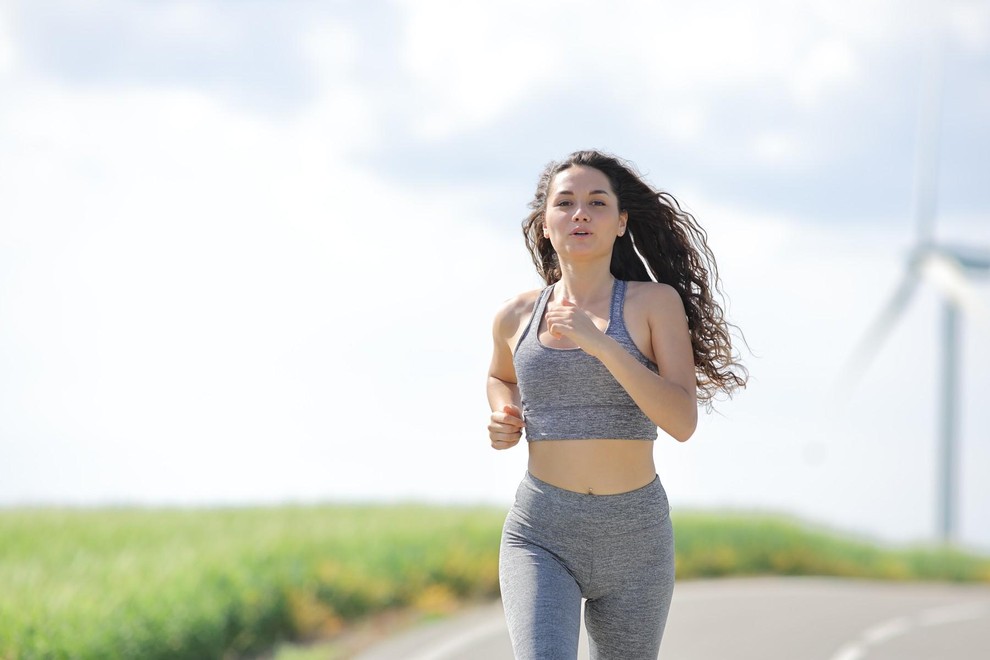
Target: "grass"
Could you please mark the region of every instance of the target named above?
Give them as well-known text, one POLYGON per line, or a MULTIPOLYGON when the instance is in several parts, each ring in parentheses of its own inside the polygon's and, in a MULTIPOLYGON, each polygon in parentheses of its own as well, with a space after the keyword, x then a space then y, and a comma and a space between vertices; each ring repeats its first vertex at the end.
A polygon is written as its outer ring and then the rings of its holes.
POLYGON ((389 607, 412 606, 428 611, 444 608, 450 601, 496 594, 498 529, 505 514, 492 510, 415 507, 324 506, 203 510, 17 510, 0 512, 0 658, 198 658, 249 656, 261 652, 283 639, 304 639, 334 634, 349 622, 389 607))
MULTIPOLYGON (((243 658, 268 653, 281 642, 330 638, 383 611, 410 610, 429 616, 450 611, 458 602, 498 596, 497 555, 503 509, 458 507, 325 505, 213 509, 0 509, 0 659, 69 658, 243 658)), ((861 578, 990 582, 990 559, 947 549, 892 549, 811 528, 800 522, 772 516, 688 513, 674 516, 679 579, 736 575, 830 575, 861 578)))
POLYGON ((686 513, 674 516, 677 572, 678 579, 749 575, 808 575, 889 580, 919 580, 990 583, 990 558, 947 547, 891 548, 836 532, 816 529, 808 524, 782 516, 757 514, 686 513))

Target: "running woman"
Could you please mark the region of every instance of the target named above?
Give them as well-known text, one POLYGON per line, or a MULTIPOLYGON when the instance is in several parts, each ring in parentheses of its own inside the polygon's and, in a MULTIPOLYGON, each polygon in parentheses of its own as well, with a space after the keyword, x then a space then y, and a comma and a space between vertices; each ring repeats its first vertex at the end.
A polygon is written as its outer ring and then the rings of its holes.
POLYGON ((523 228, 527 247, 547 288, 523 293, 507 301, 496 314, 493 330, 494 349, 486 388, 492 412, 488 428, 492 447, 501 450, 516 446, 525 431, 529 453, 527 469, 503 528, 499 565, 501 596, 515 656, 519 660, 576 659, 583 599, 592 660, 656 660, 674 587, 674 540, 667 499, 653 460, 653 445, 659 429, 679 442, 687 441, 696 430, 699 401, 709 407, 715 394, 745 386, 748 375, 732 351, 727 322, 713 295, 719 287, 717 268, 704 231, 669 193, 656 191, 625 161, 597 151, 577 151, 563 161, 550 163, 542 173, 523 228))

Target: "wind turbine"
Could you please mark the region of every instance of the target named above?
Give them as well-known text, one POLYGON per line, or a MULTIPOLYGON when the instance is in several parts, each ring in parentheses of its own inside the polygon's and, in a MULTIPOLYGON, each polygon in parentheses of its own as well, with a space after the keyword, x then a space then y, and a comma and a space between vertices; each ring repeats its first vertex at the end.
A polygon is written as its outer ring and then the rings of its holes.
POLYGON ((956 494, 959 339, 960 314, 964 312, 990 328, 990 310, 969 280, 971 274, 990 271, 990 250, 936 242, 934 235, 943 67, 942 21, 934 19, 922 70, 922 85, 913 191, 913 216, 915 228, 915 242, 907 257, 902 279, 847 361, 837 386, 838 394, 848 395, 910 302, 920 283, 925 282, 935 287, 941 295, 941 363, 939 409, 939 455, 936 478, 938 489, 937 525, 939 538, 944 543, 951 542, 956 533, 956 494))

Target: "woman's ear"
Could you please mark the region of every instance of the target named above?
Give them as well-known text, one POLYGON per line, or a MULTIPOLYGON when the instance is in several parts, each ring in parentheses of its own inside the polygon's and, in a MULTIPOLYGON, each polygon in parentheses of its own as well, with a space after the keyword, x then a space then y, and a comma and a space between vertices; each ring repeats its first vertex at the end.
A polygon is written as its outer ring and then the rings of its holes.
POLYGON ((628 215, 627 211, 622 211, 619 216, 620 224, 618 236, 623 236, 626 231, 628 220, 628 215))

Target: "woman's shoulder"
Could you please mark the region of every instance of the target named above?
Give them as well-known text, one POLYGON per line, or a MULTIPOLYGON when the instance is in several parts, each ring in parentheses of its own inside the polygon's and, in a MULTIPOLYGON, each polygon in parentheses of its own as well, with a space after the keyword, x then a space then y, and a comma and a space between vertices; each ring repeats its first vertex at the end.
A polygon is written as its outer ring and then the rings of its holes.
POLYGON ((498 309, 495 318, 495 327, 499 334, 510 336, 514 333, 523 319, 527 319, 532 315, 536 302, 544 289, 534 289, 516 295, 504 301, 498 309))
POLYGON ((674 312, 685 313, 683 301, 680 294, 676 288, 666 283, 638 281, 629 281, 627 285, 627 299, 633 306, 664 312, 674 312))

